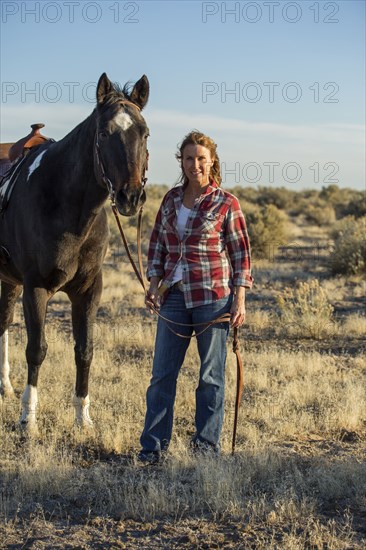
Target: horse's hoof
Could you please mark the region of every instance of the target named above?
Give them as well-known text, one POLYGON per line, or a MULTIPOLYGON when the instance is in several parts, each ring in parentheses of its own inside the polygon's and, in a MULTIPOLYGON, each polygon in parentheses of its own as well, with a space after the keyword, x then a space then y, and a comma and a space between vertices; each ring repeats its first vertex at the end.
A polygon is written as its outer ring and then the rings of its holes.
POLYGON ((39 431, 37 422, 30 422, 26 420, 19 420, 19 425, 23 434, 33 438, 33 437, 37 437, 39 435, 39 431))
POLYGON ((82 429, 87 430, 94 430, 94 424, 93 422, 89 417, 88 420, 84 421, 83 426, 82 424, 82 429))
POLYGON ((89 411, 90 401, 88 394, 86 397, 81 397, 73 396, 73 402, 75 409, 75 423, 78 428, 85 432, 93 431, 94 428, 93 423, 89 415, 89 411))
POLYGON ((0 396, 6 399, 13 398, 15 395, 14 391, 11 385, 6 385, 8 386, 1 386, 0 391, 0 396))
POLYGON ((81 431, 85 433, 90 433, 94 431, 94 426, 93 422, 89 417, 88 421, 78 422, 79 421, 75 420, 75 427, 81 431))

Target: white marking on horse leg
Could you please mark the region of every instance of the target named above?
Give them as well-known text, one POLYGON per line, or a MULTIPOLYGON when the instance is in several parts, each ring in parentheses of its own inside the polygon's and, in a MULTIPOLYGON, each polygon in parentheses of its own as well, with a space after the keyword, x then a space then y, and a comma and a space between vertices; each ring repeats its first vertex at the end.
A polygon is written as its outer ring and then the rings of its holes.
POLYGON ((10 370, 8 355, 8 331, 6 330, 0 339, 0 389, 1 393, 5 396, 10 396, 14 394, 13 388, 9 378, 10 370))
POLYGON ((28 175, 27 181, 35 170, 40 166, 42 158, 47 151, 48 150, 45 150, 43 151, 37 155, 33 162, 30 166, 28 170, 29 170, 28 175))
POLYGON ((29 431, 36 431, 37 429, 36 410, 38 401, 37 388, 31 385, 27 385, 22 397, 22 412, 20 420, 20 424, 29 431))
POLYGON ((114 118, 113 120, 117 126, 123 130, 124 131, 128 129, 133 123, 133 122, 129 114, 125 112, 119 112, 114 118))
POLYGON ((90 400, 88 395, 84 398, 74 395, 73 400, 73 404, 75 408, 75 412, 76 418, 75 417, 76 425, 82 428, 89 428, 93 427, 93 423, 89 415, 90 400))

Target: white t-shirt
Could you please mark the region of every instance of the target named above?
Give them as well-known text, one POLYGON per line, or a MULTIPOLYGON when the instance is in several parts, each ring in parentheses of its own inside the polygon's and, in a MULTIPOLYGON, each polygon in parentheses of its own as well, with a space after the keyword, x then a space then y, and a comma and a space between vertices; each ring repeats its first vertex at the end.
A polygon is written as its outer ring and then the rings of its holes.
MULTIPOLYGON (((183 239, 185 227, 191 211, 191 209, 187 208, 182 204, 178 214, 177 221, 177 229, 179 236, 181 240, 183 239)), ((176 266, 173 277, 172 282, 173 284, 181 280, 182 280, 182 267, 180 259, 176 266)))

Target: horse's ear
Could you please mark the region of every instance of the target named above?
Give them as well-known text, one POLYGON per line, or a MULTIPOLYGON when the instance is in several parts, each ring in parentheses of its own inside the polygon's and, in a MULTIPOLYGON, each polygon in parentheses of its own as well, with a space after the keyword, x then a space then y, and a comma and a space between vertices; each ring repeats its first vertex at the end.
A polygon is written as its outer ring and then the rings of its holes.
POLYGON ((111 93, 114 89, 114 87, 112 83, 104 72, 99 79, 96 92, 97 100, 98 104, 100 104, 104 102, 106 96, 111 93))
POLYGON ((130 100, 139 106, 141 110, 145 107, 149 97, 149 82, 147 76, 143 75, 140 80, 137 81, 130 95, 130 100))

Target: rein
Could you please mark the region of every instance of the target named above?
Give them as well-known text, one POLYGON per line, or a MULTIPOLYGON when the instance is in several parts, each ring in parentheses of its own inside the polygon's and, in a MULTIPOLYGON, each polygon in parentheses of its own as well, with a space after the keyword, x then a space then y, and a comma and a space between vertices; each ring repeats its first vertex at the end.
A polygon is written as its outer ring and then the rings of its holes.
MULTIPOLYGON (((118 211, 114 199, 114 195, 111 195, 111 207, 117 223, 125 249, 136 276, 144 291, 145 297, 147 294, 147 286, 143 275, 143 271, 141 247, 141 240, 142 218, 143 207, 140 207, 138 214, 137 237, 138 263, 138 268, 131 254, 119 217, 118 211)), ((232 352, 236 354, 237 370, 237 377, 236 394, 234 414, 234 421, 232 441, 232 456, 235 452, 236 438, 239 411, 243 389, 243 364, 239 349, 238 334, 238 328, 234 327, 232 352)), ((190 339, 192 335, 190 336, 184 335, 177 332, 170 327, 168 323, 181 326, 197 326, 204 325, 205 327, 200 332, 195 332, 194 337, 198 336, 204 332, 211 326, 218 323, 230 321, 230 314, 226 313, 208 323, 199 323, 193 324, 179 323, 171 320, 162 315, 156 307, 152 307, 155 314, 166 322, 169 329, 177 336, 190 339)))

